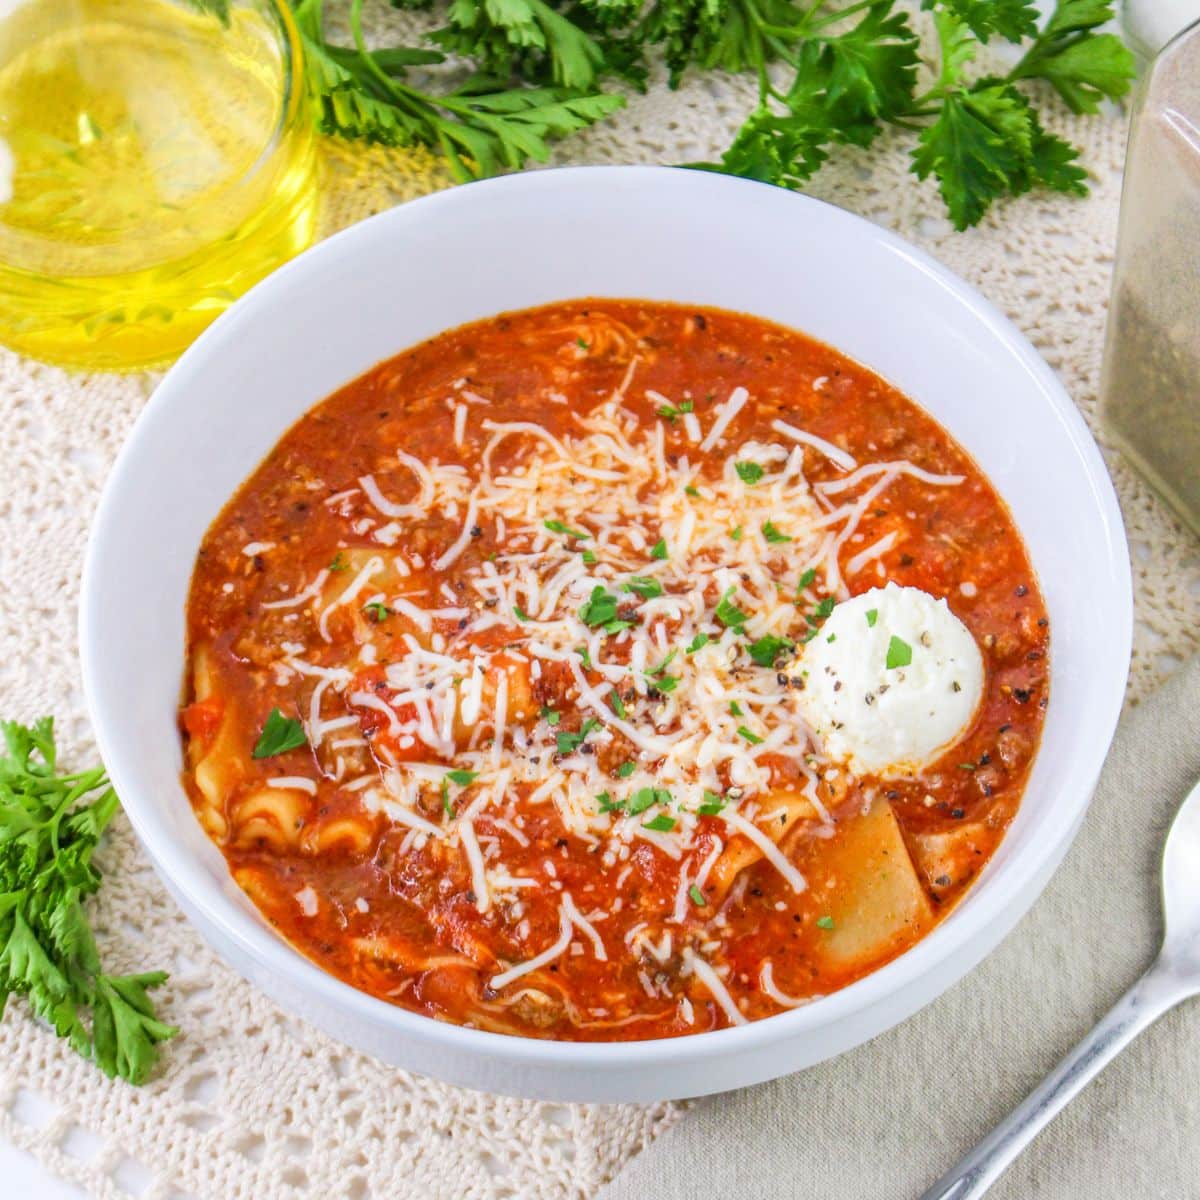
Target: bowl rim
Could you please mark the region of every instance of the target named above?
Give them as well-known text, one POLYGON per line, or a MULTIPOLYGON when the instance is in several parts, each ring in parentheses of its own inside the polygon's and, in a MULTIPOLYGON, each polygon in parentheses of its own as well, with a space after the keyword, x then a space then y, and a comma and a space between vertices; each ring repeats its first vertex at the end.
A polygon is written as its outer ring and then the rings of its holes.
POLYGON ((85 694, 95 737, 128 818, 168 890, 188 902, 259 966, 283 979, 300 997, 306 993, 389 1035, 513 1065, 617 1069, 700 1063, 835 1026, 918 983, 955 959, 970 958, 964 971, 951 972, 939 991, 957 981, 982 955, 969 952, 990 921, 982 906, 958 910, 959 920, 942 922, 902 954, 853 983, 810 1004, 742 1025, 669 1038, 593 1043, 541 1039, 474 1029, 428 1017, 374 998, 325 971, 210 884, 192 855, 173 841, 158 810, 166 805, 139 785, 137 766, 115 753, 108 726, 119 719, 100 710, 96 697, 99 665, 105 654, 98 599, 108 529, 128 499, 123 481, 132 461, 151 450, 158 423, 168 420, 174 393, 192 385, 210 349, 265 317, 314 264, 342 253, 345 245, 389 235, 403 237, 419 231, 422 214, 435 206, 486 204, 495 192, 538 194, 538 189, 644 179, 650 187, 665 176, 669 186, 726 189, 758 188, 824 214, 824 219, 844 222, 853 238, 877 241, 936 282, 975 317, 999 346, 1014 355, 1042 392, 1086 472, 1103 530, 1115 592, 1109 599, 1114 612, 1113 636, 1091 682, 1108 694, 1097 724, 1094 761, 1070 797, 1059 797, 1044 819, 1041 840, 1024 848, 991 877, 990 912, 1015 914, 1010 925, 1033 904, 1074 836, 1087 809, 1123 704, 1132 642, 1132 579, 1124 528, 1115 492, 1100 452, 1082 416, 1053 371, 1012 322, 978 292, 934 258, 891 231, 825 201, 748 180, 704 172, 652 166, 580 166, 533 171, 473 183, 426 195, 364 220, 320 242, 260 282, 214 322, 171 368, 137 419, 107 479, 92 524, 85 556, 79 614, 80 652, 85 694))

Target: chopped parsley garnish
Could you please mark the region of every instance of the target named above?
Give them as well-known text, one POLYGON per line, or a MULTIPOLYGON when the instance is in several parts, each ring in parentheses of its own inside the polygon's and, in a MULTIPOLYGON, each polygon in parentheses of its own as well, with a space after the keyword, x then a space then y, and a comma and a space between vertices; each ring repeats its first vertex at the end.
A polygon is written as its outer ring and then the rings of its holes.
POLYGON ((576 343, 577 347, 586 352, 590 349, 589 343, 581 336, 576 337, 576 343))
POLYGON ((513 605, 513 612, 518 621, 525 622, 529 622, 530 618, 521 607, 513 605))
POLYGON ((827 643, 832 643, 836 641, 836 634, 830 634, 827 638, 827 643))
POLYGON ((763 743, 763 738, 755 734, 745 726, 738 726, 737 733, 751 745, 757 745, 763 743))
POLYGON ((790 638, 767 635, 750 644, 747 649, 754 662, 761 667, 768 668, 774 667, 781 654, 794 648, 794 643, 790 638))
POLYGON ((798 591, 802 591, 812 585, 816 578, 816 570, 813 568, 808 568, 800 577, 798 584, 798 591))
POLYGON ((440 784, 440 789, 441 801, 443 810, 448 818, 453 818, 455 814, 449 798, 449 787, 447 778, 443 777, 440 784))
POLYGON ((665 789, 649 787, 645 787, 635 791, 628 801, 627 808, 630 815, 638 815, 656 804, 669 805, 672 799, 670 792, 665 789))
POLYGON ((459 786, 467 786, 473 782, 478 776, 478 772, 473 772, 461 769, 454 769, 447 772, 444 778, 449 780, 459 786))
POLYGON ((763 535, 767 542, 772 544, 790 542, 793 538, 781 532, 769 519, 761 527, 763 535))
POLYGON ((596 556, 591 550, 585 548, 582 552, 582 559, 585 565, 595 565, 597 561, 596 556))
POLYGON ((556 734, 556 744, 558 753, 563 754, 572 753, 582 745, 590 732, 599 727, 600 723, 596 718, 588 718, 577 732, 560 732, 556 734))
POLYGON ((725 806, 726 802, 722 796, 705 788, 703 795, 703 802, 696 810, 699 815, 712 816, 718 815, 725 806))
POLYGON ((590 658, 590 654, 586 646, 575 647, 575 651, 579 656, 582 666, 587 670, 593 670, 593 664, 590 658))
POLYGON ((753 462, 737 462, 735 466, 736 473, 741 480, 748 485, 756 484, 764 477, 765 469, 760 465, 753 462))
POLYGON ((912 660, 912 647, 896 635, 892 635, 889 642, 886 658, 886 667, 891 670, 909 665, 912 660))
POLYGON ((665 814, 658 814, 650 820, 641 824, 643 828, 656 832, 671 832, 675 827, 676 823, 675 819, 665 814))
POLYGON ((618 618, 617 614, 619 601, 617 597, 606 591, 603 586, 597 585, 593 590, 589 599, 580 607, 579 617, 590 627, 601 627, 610 635, 631 627, 633 622, 618 618))
POLYGON ((831 930, 835 927, 834 922, 831 916, 825 915, 817 919, 816 923, 818 927, 824 930, 831 930))
POLYGON ((581 620, 590 627, 601 626, 616 617, 618 602, 617 598, 606 591, 602 585, 597 585, 593 590, 588 600, 580 607, 579 614, 581 620))
POLYGON ((599 808, 600 812, 604 813, 616 811, 620 811, 621 807, 621 801, 614 801, 610 793, 606 791, 598 794, 596 798, 599 804, 599 808))
POLYGON ((722 596, 715 610, 714 615, 717 620, 724 625, 740 633, 749 615, 743 612, 731 601, 736 591, 736 587, 730 587, 722 596))
POLYGON ((302 724, 297 720, 284 717, 279 708, 275 706, 271 711, 263 727, 259 738, 252 752, 252 757, 258 759, 275 756, 306 745, 307 741, 302 724))
POLYGON ((693 412, 694 408, 694 403, 691 399, 680 402, 679 406, 674 406, 667 404, 659 406, 656 411, 659 416, 664 418, 673 424, 679 415, 693 412))
POLYGON ((977 768, 977 764, 974 762, 963 762, 958 764, 959 768, 973 773, 977 768))
POLYGON ((346 560, 343 552, 338 551, 329 564, 327 569, 332 572, 344 572, 350 568, 350 564, 346 560))
POLYGON ((828 618, 832 613, 836 603, 832 597, 826 597, 820 601, 811 614, 806 617, 807 623, 815 629, 818 623, 828 618))
POLYGON ((651 669, 648 673, 651 677, 659 676, 665 673, 667 669, 677 656, 678 650, 673 648, 657 666, 651 669))
POLYGON ((706 633, 699 633, 687 646, 685 651, 688 655, 694 653, 709 643, 710 639, 706 633))
POLYGON ((868 627, 874 627, 876 624, 878 616, 878 609, 870 609, 865 614, 868 627))
POLYGON ((573 529, 567 526, 563 522, 556 520, 544 520, 543 525, 548 531, 579 540, 586 540, 590 538, 590 534, 586 532, 573 529))
POLYGON ((696 498, 700 498, 700 493, 696 487, 692 485, 689 485, 684 488, 686 494, 691 497, 696 498))
POLYGON ((744 715, 743 710, 737 701, 730 701, 729 706, 729 713, 734 716, 740 716, 744 715))
POLYGON ((740 542, 743 535, 743 529, 741 525, 738 525, 731 530, 729 534, 730 538, 735 542, 740 542))
POLYGON ((374 601, 363 606, 363 610, 370 618, 374 623, 380 623, 391 615, 391 611, 385 603, 378 601, 374 601))
POLYGON ((666 560, 668 557, 668 549, 664 538, 660 538, 651 549, 650 557, 655 560, 666 560))
POLYGON ((702 907, 707 904, 707 900, 702 891, 696 884, 692 884, 688 890, 688 894, 693 903, 702 907))
POLYGON ((549 706, 543 706, 540 712, 541 717, 551 726, 557 726, 561 719, 561 714, 549 706))
POLYGON ((614 713, 618 718, 625 719, 627 716, 627 711, 616 689, 613 689, 610 695, 609 700, 614 713))
POLYGON ((644 601, 664 595, 664 588, 658 580, 650 577, 633 576, 624 585, 622 590, 636 592, 644 601))
POLYGON ((618 767, 616 773, 619 778, 627 778, 635 772, 636 768, 636 764, 632 761, 626 761, 618 767))
POLYGON ((658 691, 665 694, 673 692, 681 681, 681 677, 668 675, 659 675, 651 678, 652 686, 658 691))

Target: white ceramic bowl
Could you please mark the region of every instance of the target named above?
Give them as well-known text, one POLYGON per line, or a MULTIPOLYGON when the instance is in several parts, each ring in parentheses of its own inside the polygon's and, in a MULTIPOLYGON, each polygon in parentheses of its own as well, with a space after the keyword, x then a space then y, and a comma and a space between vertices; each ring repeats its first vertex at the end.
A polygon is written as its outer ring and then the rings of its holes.
POLYGON ((639 1101, 704 1094, 777 1077, 844 1051, 904 1019, 961 977, 1000 941, 1037 897, 1069 845, 1089 802, 1121 706, 1131 638, 1131 584, 1122 522, 1101 458, 1077 411, 1048 367, 1014 328, 975 292, 905 242, 835 207, 766 186, 699 172, 656 168, 593 168, 536 172, 450 190, 402 206, 336 235, 272 275, 223 315, 172 368, 142 414, 107 483, 92 530, 83 584, 80 642, 87 698, 100 749, 132 823, 168 888, 218 953, 283 1006, 380 1059, 451 1081, 496 1092, 577 1101, 639 1101), (588 295, 684 301, 753 313, 805 331, 869 365, 925 407, 971 452, 1007 500, 1030 550, 1052 616, 1051 696, 1043 742, 1021 809, 1006 839, 966 900, 924 940, 887 966, 828 998, 768 1020, 680 1039, 594 1045, 540 1041, 466 1029, 413 1014, 356 991, 308 962, 274 934, 230 878, 224 860, 196 823, 180 781, 181 751, 176 721, 184 659, 184 606, 193 559, 203 534, 227 499, 304 410, 379 361, 448 328, 502 311, 588 295))

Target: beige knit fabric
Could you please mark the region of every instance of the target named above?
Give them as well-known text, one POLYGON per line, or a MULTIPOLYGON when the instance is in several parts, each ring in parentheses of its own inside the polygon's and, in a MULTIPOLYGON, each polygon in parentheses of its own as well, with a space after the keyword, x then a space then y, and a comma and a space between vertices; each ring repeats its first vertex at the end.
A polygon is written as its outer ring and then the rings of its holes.
MULTIPOLYGON (((103 950, 118 970, 170 968, 173 978, 161 994, 165 1015, 185 1032, 167 1047, 162 1072, 141 1091, 107 1081, 14 1004, 0 1025, 0 1137, 16 1142, 97 1197, 140 1196, 153 1200, 289 1200, 300 1197, 407 1200, 587 1197, 684 1111, 680 1105, 605 1108, 541 1104, 490 1098, 411 1076, 354 1053, 281 1012, 209 952, 160 887, 122 819, 99 858, 108 879, 95 906, 103 950)), ((76 655, 75 622, 79 571, 88 523, 107 469, 156 380, 153 376, 76 376, 0 352, 0 425, 6 470, 0 500, 0 713, 21 718, 56 713, 66 762, 88 762, 95 754, 84 712, 76 655)), ((1125 122, 1119 114, 1083 122, 1048 104, 1053 128, 1083 145, 1095 184, 1087 201, 1038 194, 1001 207, 976 231, 953 234, 932 189, 910 177, 903 139, 837 155, 811 191, 904 234, 962 274, 1015 319, 1057 371, 1092 421, 1119 191, 1125 122)), ((1138 624, 1130 696, 1142 697, 1200 643, 1200 549, 1124 463, 1109 455, 1133 546, 1138 624)), ((563 147, 558 162, 674 162, 713 157, 751 100, 747 83, 706 76, 671 94, 655 85, 614 120, 563 147)), ((427 156, 330 147, 326 155, 324 231, 330 231, 446 182, 427 156)))

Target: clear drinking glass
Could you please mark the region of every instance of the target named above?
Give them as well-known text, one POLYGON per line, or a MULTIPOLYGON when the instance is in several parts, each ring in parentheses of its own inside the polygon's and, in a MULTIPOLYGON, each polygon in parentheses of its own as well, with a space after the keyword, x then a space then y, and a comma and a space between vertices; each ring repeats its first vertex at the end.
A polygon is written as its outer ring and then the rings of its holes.
POLYGON ((316 205, 314 136, 304 101, 300 38, 283 0, 231 0, 225 20, 182 0, 16 0, 0 7, 0 342, 39 358, 87 366, 134 367, 175 355, 242 292, 313 239, 316 205))
POLYGON ((1175 36, 1144 70, 1136 92, 1125 175, 1101 389, 1102 417, 1108 430, 1137 467, 1195 530, 1200 533, 1200 23, 1175 36))

